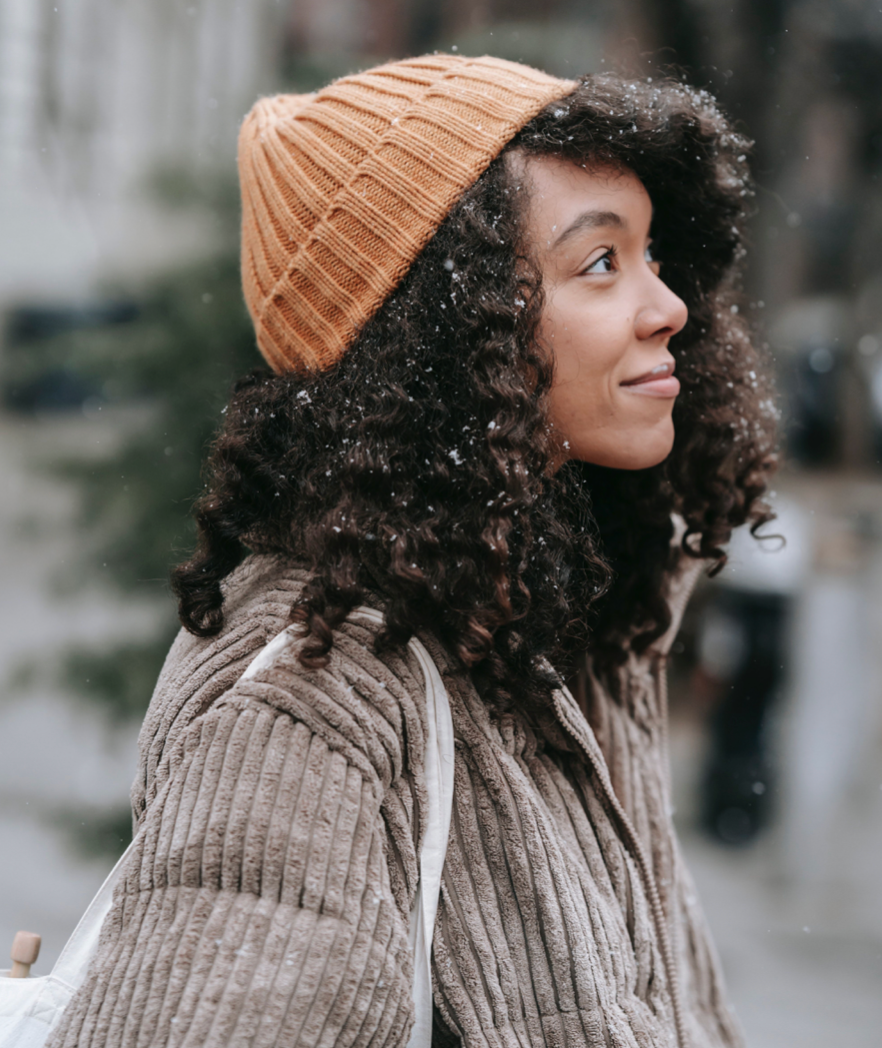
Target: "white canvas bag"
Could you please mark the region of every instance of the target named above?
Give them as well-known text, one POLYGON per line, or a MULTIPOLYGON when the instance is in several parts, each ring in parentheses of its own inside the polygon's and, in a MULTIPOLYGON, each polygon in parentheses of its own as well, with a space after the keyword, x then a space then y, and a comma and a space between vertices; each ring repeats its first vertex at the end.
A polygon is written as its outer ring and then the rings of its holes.
MULTIPOLYGON (((446 690, 434 661, 415 636, 408 643, 420 663, 426 682, 427 727, 426 778, 429 804, 428 819, 420 854, 420 882, 410 920, 409 939, 414 958, 414 983, 415 1023, 407 1048, 431 1048, 432 1016, 431 946, 452 810, 454 773, 453 724, 446 690)), ((133 840, 105 880, 62 951, 49 976, 11 979, 7 970, 0 972, 0 1048, 42 1048, 76 990, 82 984, 97 946, 102 925, 111 907, 113 894, 134 844, 133 840)), ((290 626, 270 641, 252 661, 242 678, 249 679, 298 640, 290 626)), ((381 612, 364 606, 352 613, 350 619, 382 623, 381 612)))

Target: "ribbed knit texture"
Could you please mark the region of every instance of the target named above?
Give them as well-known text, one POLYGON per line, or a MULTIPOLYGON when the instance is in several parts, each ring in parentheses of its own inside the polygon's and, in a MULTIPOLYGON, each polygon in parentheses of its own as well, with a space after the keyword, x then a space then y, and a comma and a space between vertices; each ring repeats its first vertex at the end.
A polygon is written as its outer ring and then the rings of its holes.
POLYGON ((400 61, 338 80, 314 95, 280 95, 259 100, 245 120, 239 138, 239 167, 242 196, 242 275, 244 292, 262 354, 276 371, 323 369, 333 364, 402 278, 462 192, 469 187, 519 129, 550 102, 573 91, 575 83, 554 78, 531 68, 499 59, 436 55, 400 61))
MULTIPOLYGON (((329 668, 307 672, 288 654, 247 682, 239 679, 256 651, 282 628, 306 575, 270 557, 253 557, 231 579, 224 632, 211 641, 180 634, 169 656, 140 736, 141 767, 132 794, 135 817, 145 830, 102 933, 98 955, 50 1048, 291 1048, 298 1046, 404 1048, 412 1020, 408 916, 416 888, 420 814, 423 810, 424 681, 413 655, 372 654, 373 628, 346 623, 337 631, 329 668)), ((433 950, 437 1045, 459 1042, 466 1048, 673 1048, 677 1044, 670 983, 645 877, 611 804, 611 788, 637 831, 671 941, 687 1044, 692 1048, 740 1046, 694 892, 679 857, 669 815, 661 666, 674 630, 645 657, 622 668, 621 701, 615 701, 587 674, 581 693, 541 730, 514 713, 495 721, 434 636, 421 635, 448 688, 456 738, 455 802, 433 950)))

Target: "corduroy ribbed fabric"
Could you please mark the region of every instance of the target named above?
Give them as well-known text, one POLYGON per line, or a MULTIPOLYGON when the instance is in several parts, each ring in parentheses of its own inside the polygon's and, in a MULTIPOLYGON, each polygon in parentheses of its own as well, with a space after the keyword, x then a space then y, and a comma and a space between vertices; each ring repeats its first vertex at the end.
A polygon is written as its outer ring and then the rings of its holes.
MULTIPOLYGON (((305 670, 290 651, 248 681, 241 676, 258 650, 283 628, 309 574, 272 556, 250 557, 226 582, 225 625, 217 638, 199 639, 182 632, 169 655, 139 738, 140 768, 131 797, 142 835, 117 890, 91 970, 46 1048, 405 1048, 413 1017, 408 917, 418 883, 418 855, 424 810, 425 682, 412 651, 374 653, 377 627, 345 622, 336 630, 327 669, 305 670)), ((668 635, 621 667, 615 700, 590 673, 553 722, 540 727, 515 710, 496 719, 434 634, 420 636, 440 670, 449 695, 456 744, 454 808, 434 936, 432 972, 437 1031, 432 1044, 478 1048, 741 1048, 694 889, 680 856, 670 815, 665 738, 664 658, 683 608, 679 599, 668 635), (637 841, 628 841, 610 799, 626 812, 637 841)), ((675 588, 684 598, 702 563, 690 560, 675 588)))
POLYGON ((244 121, 239 137, 239 169, 242 199, 242 286, 261 352, 274 370, 322 370, 336 363, 363 325, 393 291, 462 192, 475 181, 517 131, 550 102, 573 92, 576 82, 558 79, 526 66, 491 57, 471 58, 441 54, 395 62, 340 79, 313 95, 279 95, 259 100, 244 121))

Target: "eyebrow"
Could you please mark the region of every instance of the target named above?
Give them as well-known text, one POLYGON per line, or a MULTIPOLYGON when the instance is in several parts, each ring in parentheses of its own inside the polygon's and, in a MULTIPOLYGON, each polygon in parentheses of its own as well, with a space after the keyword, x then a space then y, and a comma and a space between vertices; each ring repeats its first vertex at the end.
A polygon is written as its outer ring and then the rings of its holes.
POLYGON ((567 241, 576 235, 588 229, 607 228, 627 229, 627 222, 617 212, 597 210, 591 210, 582 213, 558 236, 551 246, 552 251, 557 249, 567 241))

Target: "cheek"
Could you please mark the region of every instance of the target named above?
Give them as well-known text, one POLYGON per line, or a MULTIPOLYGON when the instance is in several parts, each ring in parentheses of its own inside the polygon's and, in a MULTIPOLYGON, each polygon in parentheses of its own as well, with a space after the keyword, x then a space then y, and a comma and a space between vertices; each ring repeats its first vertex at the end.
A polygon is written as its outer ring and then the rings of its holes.
POLYGON ((614 400, 620 378, 619 367, 629 344, 630 326, 626 317, 613 311, 600 311, 564 301, 555 301, 546 312, 541 328, 542 337, 555 355, 555 387, 560 399, 590 400, 595 405, 614 400))

